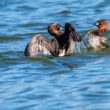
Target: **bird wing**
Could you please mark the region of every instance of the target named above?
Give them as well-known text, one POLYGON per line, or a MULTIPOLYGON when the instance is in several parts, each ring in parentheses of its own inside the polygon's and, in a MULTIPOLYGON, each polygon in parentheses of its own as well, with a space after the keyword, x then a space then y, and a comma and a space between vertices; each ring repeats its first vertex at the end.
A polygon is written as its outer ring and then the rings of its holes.
POLYGON ((106 37, 101 37, 101 40, 103 44, 107 47, 110 47, 110 36, 106 37))
POLYGON ((53 44, 52 46, 52 41, 51 40, 53 39, 50 39, 39 34, 39 35, 34 36, 29 42, 26 47, 25 50, 24 55, 27 56, 34 56, 38 54, 40 52, 44 53, 45 54, 49 54, 50 56, 53 46, 52 48, 53 44))
POLYGON ((82 40, 79 34, 78 33, 70 23, 66 23, 65 26, 65 37, 69 38, 71 36, 72 37, 74 41, 80 42, 82 40))

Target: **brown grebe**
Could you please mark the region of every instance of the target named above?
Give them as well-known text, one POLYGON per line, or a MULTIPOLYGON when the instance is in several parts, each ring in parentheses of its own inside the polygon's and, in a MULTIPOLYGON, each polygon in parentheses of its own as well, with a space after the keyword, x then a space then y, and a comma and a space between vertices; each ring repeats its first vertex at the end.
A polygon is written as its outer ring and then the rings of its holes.
POLYGON ((107 43, 106 42, 107 38, 103 36, 101 36, 102 34, 108 30, 108 23, 105 19, 101 19, 101 20, 96 21, 93 25, 97 26, 99 28, 91 30, 86 33, 82 40, 83 40, 83 41, 87 48, 91 48, 98 49, 107 47, 107 43))
POLYGON ((48 26, 48 30, 49 34, 50 34, 56 38, 50 39, 42 35, 40 35, 40 34, 33 37, 32 38, 27 45, 25 49, 24 55, 27 56, 34 56, 38 54, 39 52, 43 52, 41 53, 57 56, 63 56, 74 52, 74 42, 76 41, 80 42, 78 41, 81 41, 81 38, 72 26, 71 24, 67 23, 65 24, 65 28, 64 32, 61 32, 59 31, 61 27, 61 25, 57 23, 53 23, 48 26))

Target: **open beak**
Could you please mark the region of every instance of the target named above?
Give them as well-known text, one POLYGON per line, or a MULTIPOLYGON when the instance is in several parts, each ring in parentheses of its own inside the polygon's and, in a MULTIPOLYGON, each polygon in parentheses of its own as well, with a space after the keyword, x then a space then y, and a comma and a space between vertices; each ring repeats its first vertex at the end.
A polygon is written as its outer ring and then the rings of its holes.
POLYGON ((61 26, 60 29, 60 31, 64 31, 64 27, 61 26))
POLYGON ((98 27, 99 26, 99 22, 95 22, 95 23, 92 24, 96 26, 98 27))
MULTIPOLYGON (((65 29, 65 27, 61 26, 60 29, 60 31, 64 31, 65 29)), ((72 27, 76 27, 74 25, 70 24, 72 27)))
POLYGON ((92 24, 92 25, 96 26, 96 22, 92 24))

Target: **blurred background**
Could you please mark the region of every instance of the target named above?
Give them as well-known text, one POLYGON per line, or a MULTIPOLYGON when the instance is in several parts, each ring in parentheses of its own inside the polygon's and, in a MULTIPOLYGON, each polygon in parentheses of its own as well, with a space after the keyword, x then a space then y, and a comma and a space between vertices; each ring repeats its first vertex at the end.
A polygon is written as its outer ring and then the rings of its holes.
MULTIPOLYGON (((0 110, 110 110, 110 48, 99 51, 91 51, 79 54, 75 54, 67 56, 62 57, 44 56, 40 56, 35 58, 25 57, 24 54, 24 50, 27 44, 33 36, 40 33, 50 38, 52 38, 47 31, 47 27, 50 23, 57 22, 64 26, 66 22, 73 24, 78 32, 82 37, 88 30, 96 28, 91 24, 100 19, 105 19, 110 22, 110 0, 62 0, 37 0, 39 1, 31 0, 1 0, 0 5, 0 110)), ((110 31, 109 31, 103 35, 107 36, 110 34, 110 31)))

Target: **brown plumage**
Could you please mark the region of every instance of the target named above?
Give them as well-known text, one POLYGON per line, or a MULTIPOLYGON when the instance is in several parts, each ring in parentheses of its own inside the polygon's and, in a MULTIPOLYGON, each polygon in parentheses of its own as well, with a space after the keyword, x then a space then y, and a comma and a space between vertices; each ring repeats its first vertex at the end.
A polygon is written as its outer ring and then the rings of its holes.
POLYGON ((58 55, 59 53, 59 44, 57 39, 61 36, 63 35, 63 33, 58 31, 58 29, 59 31, 61 27, 62 26, 57 23, 53 23, 48 26, 48 31, 52 36, 53 34, 55 38, 53 39, 49 39, 49 38, 42 35, 41 34, 37 35, 36 35, 33 37, 32 38, 27 45, 25 49, 24 55, 27 56, 34 56, 38 54, 40 52, 44 53, 45 54, 54 55, 58 55))
POLYGON ((67 23, 65 25, 65 29, 64 33, 63 33, 59 31, 61 27, 62 26, 56 23, 53 23, 48 26, 48 31, 51 35, 55 37, 56 38, 50 39, 42 35, 37 35, 33 37, 27 45, 24 53, 25 56, 34 56, 38 54, 39 52, 43 52, 41 53, 57 56, 63 56, 74 52, 74 41, 81 41, 81 40, 78 34, 72 26, 71 24, 67 23))
POLYGON ((67 23, 65 25, 65 32, 64 37, 65 35, 65 40, 69 41, 66 43, 66 49, 65 47, 66 51, 66 54, 74 53, 75 46, 75 42, 80 42, 81 41, 81 37, 80 36, 77 32, 72 25, 73 24, 67 23))
POLYGON ((91 30, 86 33, 82 40, 83 40, 83 41, 87 48, 95 48, 93 49, 103 48, 107 47, 107 42, 106 44, 107 38, 103 36, 101 36, 101 35, 108 30, 108 23, 105 19, 101 19, 101 20, 96 21, 93 25, 97 26, 99 28, 91 30))

